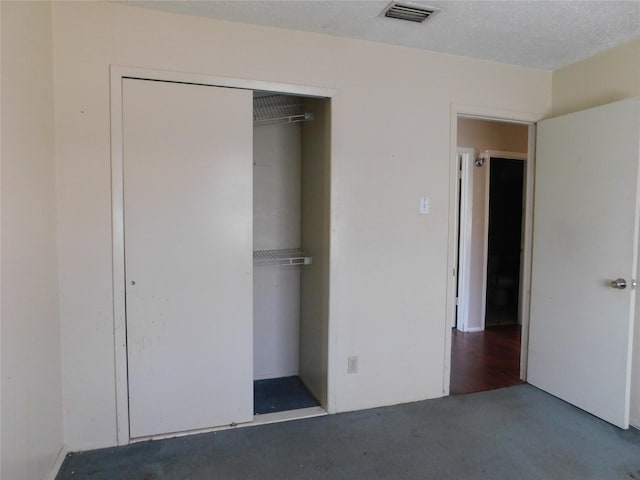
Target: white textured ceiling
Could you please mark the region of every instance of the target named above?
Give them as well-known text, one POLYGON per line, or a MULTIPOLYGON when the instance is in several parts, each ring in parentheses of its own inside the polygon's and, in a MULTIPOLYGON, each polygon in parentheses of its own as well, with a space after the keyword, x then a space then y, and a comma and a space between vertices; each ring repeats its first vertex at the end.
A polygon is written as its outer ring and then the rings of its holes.
POLYGON ((587 1, 576 0, 458 1, 414 1, 410 3, 441 8, 440 12, 423 24, 419 24, 381 17, 380 13, 390 1, 356 0, 196 0, 173 1, 128 1, 123 3, 185 14, 212 17, 225 20, 299 30, 405 46, 505 63, 550 70, 564 66, 640 36, 640 0, 616 1, 609 0, 587 1))

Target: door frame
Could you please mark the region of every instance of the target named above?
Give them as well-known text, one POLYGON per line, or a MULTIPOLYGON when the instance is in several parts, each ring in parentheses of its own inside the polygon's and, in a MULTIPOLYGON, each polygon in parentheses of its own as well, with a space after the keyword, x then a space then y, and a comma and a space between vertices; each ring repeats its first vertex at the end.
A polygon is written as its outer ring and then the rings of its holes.
MULTIPOLYGON (((260 90, 304 96, 321 97, 332 99, 338 94, 337 90, 328 88, 208 75, 131 67, 116 65, 110 65, 111 158, 112 258, 113 292, 114 359, 115 375, 115 412, 117 445, 130 444, 128 393, 125 288, 124 199, 123 176, 123 136, 122 79, 129 78, 255 90, 260 90)), ((332 338, 329 334, 327 346, 327 411, 332 414, 335 410, 335 400, 334 377, 331 366, 331 352, 335 350, 332 338)), ((330 185, 330 216, 329 224, 333 223, 333 193, 330 185)), ((333 236, 329 238, 329 262, 331 271, 333 244, 333 236)), ((331 306, 329 303, 328 330, 332 330, 330 310, 331 306)), ((333 143, 328 154, 333 158, 333 143)), ((199 431, 217 430, 213 428, 199 431)))
POLYGON ((473 167, 475 160, 475 149, 466 147, 457 147, 456 152, 456 162, 459 157, 459 180, 455 187, 460 190, 455 194, 460 204, 455 210, 456 218, 455 223, 458 230, 456 235, 458 248, 457 275, 456 321, 450 325, 464 332, 469 331, 468 324, 471 256, 473 189, 473 167))
POLYGON ((525 172, 525 202, 523 254, 522 270, 524 282, 521 286, 522 296, 521 306, 522 322, 520 365, 520 378, 526 382, 527 370, 530 294, 534 197, 533 193, 535 164, 535 123, 546 116, 543 112, 537 113, 519 112, 452 103, 450 111, 449 186, 449 248, 447 262, 447 307, 444 325, 445 329, 445 340, 443 378, 443 396, 449 396, 450 390, 452 331, 451 326, 456 310, 456 298, 458 249, 457 242, 458 231, 457 218, 459 195, 458 186, 457 138, 458 134, 457 121, 459 117, 528 125, 528 141, 527 162, 525 172))

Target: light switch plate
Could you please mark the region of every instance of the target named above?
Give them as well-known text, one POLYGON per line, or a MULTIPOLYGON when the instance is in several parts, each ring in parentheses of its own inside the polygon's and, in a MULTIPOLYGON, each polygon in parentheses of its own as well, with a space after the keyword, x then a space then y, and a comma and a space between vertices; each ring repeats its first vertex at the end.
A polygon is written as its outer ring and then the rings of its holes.
POLYGON ((358 356, 349 356, 348 359, 348 364, 347 373, 349 374, 353 374, 358 372, 358 356))
POLYGON ((429 197, 424 196, 420 198, 420 209, 419 207, 420 214, 429 214, 430 210, 430 201, 429 197))

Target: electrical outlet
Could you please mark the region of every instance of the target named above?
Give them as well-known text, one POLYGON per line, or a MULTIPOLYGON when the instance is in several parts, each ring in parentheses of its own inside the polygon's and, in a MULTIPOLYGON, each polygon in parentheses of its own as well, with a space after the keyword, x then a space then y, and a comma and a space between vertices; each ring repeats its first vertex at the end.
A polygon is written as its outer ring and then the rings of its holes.
POLYGON ((358 356, 349 356, 348 359, 348 364, 347 373, 349 374, 353 374, 358 372, 358 356))

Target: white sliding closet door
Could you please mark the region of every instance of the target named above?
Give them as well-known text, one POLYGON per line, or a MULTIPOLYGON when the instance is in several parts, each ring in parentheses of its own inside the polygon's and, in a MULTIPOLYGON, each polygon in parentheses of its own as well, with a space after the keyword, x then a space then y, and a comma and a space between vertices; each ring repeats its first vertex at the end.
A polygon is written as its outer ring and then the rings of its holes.
POLYGON ((131 438, 198 429, 253 420, 252 363, 252 92, 244 90, 133 79, 123 79, 123 144, 128 383, 131 438))

